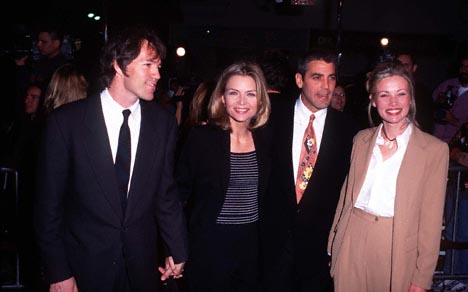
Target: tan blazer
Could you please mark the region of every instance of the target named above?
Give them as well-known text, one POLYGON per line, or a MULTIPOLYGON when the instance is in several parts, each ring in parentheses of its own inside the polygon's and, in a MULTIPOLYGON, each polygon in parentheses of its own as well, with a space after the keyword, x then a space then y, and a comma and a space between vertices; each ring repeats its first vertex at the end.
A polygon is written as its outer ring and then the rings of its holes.
MULTIPOLYGON (((447 144, 413 126, 413 130, 400 169, 397 180, 394 214, 392 262, 387 264, 392 265, 392 276, 391 283, 392 291, 407 291, 411 284, 430 290, 435 267, 438 259, 441 236, 441 229, 446 187, 449 159, 449 152, 447 144)), ((346 232, 351 212, 364 181, 369 163, 378 133, 379 127, 361 130, 355 137, 352 154, 350 171, 342 189, 333 224, 329 235, 328 252, 332 254, 331 273, 333 277, 336 262, 340 254, 341 245, 346 232)))

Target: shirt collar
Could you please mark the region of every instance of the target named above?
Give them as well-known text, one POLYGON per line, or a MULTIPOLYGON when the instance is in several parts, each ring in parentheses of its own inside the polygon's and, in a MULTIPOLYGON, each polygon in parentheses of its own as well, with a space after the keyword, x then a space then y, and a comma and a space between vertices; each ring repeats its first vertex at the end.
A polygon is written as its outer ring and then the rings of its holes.
MULTIPOLYGON (((410 136, 412 132, 412 123, 409 121, 408 120, 408 125, 404 132, 396 137, 396 138, 398 145, 405 145, 409 142, 410 136)), ((383 124, 381 123, 379 127, 379 130, 376 142, 376 144, 381 145, 383 145, 385 141, 382 135, 382 130, 383 124)))
MULTIPOLYGON (((304 104, 300 95, 296 103, 297 110, 297 114, 300 115, 300 119, 303 120, 309 120, 310 116, 312 113, 304 104)), ((327 108, 326 108, 318 110, 314 113, 316 121, 318 119, 322 120, 321 119, 325 117, 327 112, 327 108)))
MULTIPOLYGON (((121 112, 126 109, 119 104, 113 99, 108 90, 108 87, 101 92, 102 101, 107 105, 105 106, 109 107, 112 111, 116 111, 121 112)), ((140 103, 138 98, 137 100, 131 107, 127 108, 133 113, 139 108, 140 103)))

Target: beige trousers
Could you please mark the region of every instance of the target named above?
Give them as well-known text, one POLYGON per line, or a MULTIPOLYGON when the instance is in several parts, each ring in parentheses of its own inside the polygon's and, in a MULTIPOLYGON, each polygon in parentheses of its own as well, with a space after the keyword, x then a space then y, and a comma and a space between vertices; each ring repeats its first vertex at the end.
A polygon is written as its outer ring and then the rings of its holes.
POLYGON ((353 208, 348 226, 336 264, 334 278, 335 292, 389 292, 390 288, 393 217, 381 217, 370 214, 358 208, 353 208))

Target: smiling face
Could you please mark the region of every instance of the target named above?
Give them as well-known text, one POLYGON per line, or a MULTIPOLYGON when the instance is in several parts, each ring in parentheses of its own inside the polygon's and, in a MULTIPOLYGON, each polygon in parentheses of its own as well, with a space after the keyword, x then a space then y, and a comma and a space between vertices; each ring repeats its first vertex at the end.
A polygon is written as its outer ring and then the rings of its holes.
POLYGON ((307 69, 304 74, 296 73, 295 77, 297 86, 301 89, 301 97, 304 104, 310 111, 314 112, 328 107, 330 103, 331 97, 336 85, 335 65, 321 60, 314 60, 308 63, 307 69))
POLYGON ((258 107, 257 90, 255 81, 252 77, 248 76, 233 75, 227 81, 222 99, 223 103, 224 103, 232 126, 236 124, 247 127, 252 119, 257 113, 258 107))
POLYGON ((372 100, 372 106, 376 107, 377 110, 384 123, 396 125, 402 125, 406 124, 406 119, 410 110, 411 98, 410 88, 408 82, 403 77, 395 75, 381 79, 376 85, 375 89, 375 93, 370 96, 372 100))
POLYGON ((116 100, 120 104, 125 107, 131 106, 139 98, 150 101, 154 98, 154 94, 158 80, 161 78, 160 73, 161 60, 156 50, 149 46, 147 41, 144 41, 139 55, 130 63, 128 65, 125 74, 115 62, 114 67, 117 73, 110 86, 111 94, 116 100))

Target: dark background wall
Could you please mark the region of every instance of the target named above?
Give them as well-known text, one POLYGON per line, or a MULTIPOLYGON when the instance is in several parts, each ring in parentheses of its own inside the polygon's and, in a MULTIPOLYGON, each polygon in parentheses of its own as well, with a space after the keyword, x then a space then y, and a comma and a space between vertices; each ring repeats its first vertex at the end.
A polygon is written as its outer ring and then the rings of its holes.
POLYGON ((0 40, 0 55, 6 57, 18 47, 28 47, 32 40, 36 24, 46 21, 59 23, 70 36, 70 45, 76 58, 91 72, 96 72, 98 51, 108 33, 116 27, 135 22, 144 22, 156 27, 170 49, 165 68, 165 76, 178 76, 183 79, 188 79, 192 76, 203 78, 209 77, 234 59, 246 56, 255 56, 270 48, 280 49, 291 55, 291 65, 294 66, 294 57, 311 46, 324 45, 336 48, 342 54, 339 74, 349 79, 368 70, 382 51, 378 40, 384 36, 390 38, 390 51, 402 48, 411 49, 418 56, 419 74, 428 86, 432 87, 453 73, 453 64, 460 53, 466 49, 468 40, 468 0, 435 1, 431 0, 395 0, 391 1, 373 0, 316 0, 315 6, 293 6, 286 0, 279 4, 272 0, 82 0, 45 0, 13 3, 15 8, 10 16, 11 21, 4 25, 5 37, 0 40), (187 46, 187 56, 178 59, 172 49, 179 45, 187 46), (92 10, 103 17, 99 22, 87 19, 86 14, 92 10))

